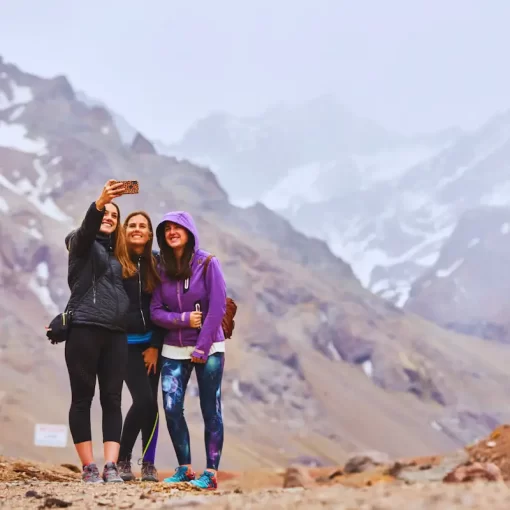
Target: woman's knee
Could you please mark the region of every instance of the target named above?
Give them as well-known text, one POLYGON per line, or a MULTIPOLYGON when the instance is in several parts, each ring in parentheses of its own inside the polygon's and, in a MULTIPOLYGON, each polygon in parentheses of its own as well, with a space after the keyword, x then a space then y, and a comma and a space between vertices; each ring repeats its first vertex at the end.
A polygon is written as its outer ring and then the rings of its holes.
POLYGON ((101 392, 100 395, 100 400, 101 406, 104 411, 106 409, 111 410, 121 410, 121 393, 117 393, 101 392))
POLYGON ((92 405, 93 396, 88 396, 86 397, 72 398, 71 407, 72 409, 82 411, 89 411, 92 405))
POLYGON ((136 409, 137 413, 144 414, 149 414, 157 412, 157 403, 151 395, 145 395, 143 396, 139 396, 133 399, 133 403, 132 406, 136 409))
POLYGON ((171 420, 175 420, 183 416, 184 412, 183 401, 175 398, 175 395, 169 394, 163 394, 163 405, 165 414, 167 419, 171 420))
POLYGON ((213 427, 218 425, 222 423, 222 411, 221 400, 218 398, 214 399, 208 400, 201 402, 201 410, 203 419, 206 425, 213 427))

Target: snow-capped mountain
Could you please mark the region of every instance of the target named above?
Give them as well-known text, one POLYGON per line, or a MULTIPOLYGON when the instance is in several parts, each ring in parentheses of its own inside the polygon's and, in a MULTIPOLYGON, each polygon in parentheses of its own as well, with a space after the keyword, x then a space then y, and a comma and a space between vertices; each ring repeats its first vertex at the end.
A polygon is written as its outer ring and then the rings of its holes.
POLYGON ((258 118, 240 119, 217 115, 198 122, 172 150, 182 157, 210 164, 231 196, 245 203, 260 201, 288 218, 295 227, 308 235, 325 240, 335 253, 350 264, 361 283, 375 293, 401 306, 405 305, 413 282, 438 260, 441 247, 453 232, 459 219, 467 210, 478 206, 510 204, 510 183, 506 166, 510 152, 510 112, 502 113, 471 133, 453 129, 426 135, 403 136, 388 132, 382 128, 348 113, 328 97, 294 108, 274 108, 258 118))
POLYGON ((507 269, 510 258, 510 208, 487 206, 470 210, 463 214, 452 235, 443 245, 437 262, 429 269, 413 284, 410 296, 405 308, 439 324, 459 332, 508 343, 510 342, 510 316, 509 311, 510 281, 510 273, 507 269))
MULTIPOLYGON (((126 138, 118 127, 119 117, 75 92, 65 76, 42 80, 0 60, 0 283, 0 314, 3 320, 0 341, 0 430, 2 454, 53 456, 63 462, 73 448, 38 451, 26 437, 32 437, 34 423, 66 423, 69 393, 62 346, 49 346, 43 329, 55 312, 63 309, 69 294, 67 282, 67 254, 63 240, 71 228, 75 227, 108 178, 140 180, 140 195, 118 198, 122 213, 143 207, 157 220, 170 208, 191 211, 203 233, 203 244, 222 260, 230 295, 239 302, 235 336, 230 343, 223 389, 225 398, 224 415, 230 443, 224 461, 227 468, 289 463, 301 455, 314 455, 334 463, 354 449, 383 449, 394 456, 446 451, 488 432, 487 420, 505 419, 505 405, 510 388, 507 373, 510 356, 509 347, 460 336, 398 308, 362 288, 346 263, 332 254, 324 241, 308 238, 261 203, 245 208, 234 207, 211 170, 156 153, 152 144, 140 134, 126 138), (338 388, 342 388, 342 405, 338 407, 338 388)), ((196 439, 203 435, 197 399, 190 408, 191 433, 196 439)), ((171 461, 169 442, 161 444, 161 465, 167 470, 171 461)), ((350 149, 361 144, 364 128, 358 136, 351 136, 350 149)), ((100 432, 100 421, 94 420, 94 437, 100 432)))
POLYGON ((227 115, 213 115, 196 123, 179 143, 171 146, 157 145, 160 151, 171 153, 211 167, 235 204, 246 205, 259 201, 288 218, 294 227, 310 236, 325 240, 336 254, 348 262, 363 285, 401 307, 406 302, 412 281, 429 265, 434 263, 440 243, 449 236, 454 225, 444 224, 439 207, 434 210, 435 198, 429 205, 425 197, 433 193, 434 181, 429 190, 417 190, 414 184, 423 180, 424 165, 435 165, 449 149, 455 153, 458 142, 462 146, 467 135, 455 128, 435 133, 407 136, 391 132, 368 120, 359 118, 341 106, 330 95, 296 106, 283 106, 270 109, 258 118, 237 119, 227 115), (419 214, 416 225, 414 214, 419 214))

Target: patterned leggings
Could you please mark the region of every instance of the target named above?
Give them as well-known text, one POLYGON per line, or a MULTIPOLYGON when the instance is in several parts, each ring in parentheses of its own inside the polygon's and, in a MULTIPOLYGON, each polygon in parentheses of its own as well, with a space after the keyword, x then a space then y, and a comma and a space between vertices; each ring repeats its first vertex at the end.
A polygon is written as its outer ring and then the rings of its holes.
POLYGON ((190 438, 188 428, 184 416, 184 399, 187 385, 194 368, 196 372, 200 402, 205 428, 205 442, 207 461, 207 468, 217 470, 220 460, 223 444, 224 436, 221 403, 221 386, 224 364, 224 353, 216 353, 208 357, 206 364, 196 364, 188 360, 178 360, 163 358, 161 374, 163 401, 167 425, 176 454, 179 465, 191 464, 190 438))

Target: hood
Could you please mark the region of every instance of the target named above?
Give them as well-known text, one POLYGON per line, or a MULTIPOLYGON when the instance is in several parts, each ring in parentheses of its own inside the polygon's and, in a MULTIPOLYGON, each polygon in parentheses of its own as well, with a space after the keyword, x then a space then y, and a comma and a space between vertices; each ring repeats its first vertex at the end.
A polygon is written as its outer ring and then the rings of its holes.
POLYGON ((161 249, 161 243, 164 238, 164 223, 168 221, 179 225, 185 228, 194 236, 195 242, 195 250, 198 250, 200 246, 198 232, 192 216, 188 213, 184 211, 174 211, 165 214, 163 218, 156 228, 156 235, 158 243, 161 249))

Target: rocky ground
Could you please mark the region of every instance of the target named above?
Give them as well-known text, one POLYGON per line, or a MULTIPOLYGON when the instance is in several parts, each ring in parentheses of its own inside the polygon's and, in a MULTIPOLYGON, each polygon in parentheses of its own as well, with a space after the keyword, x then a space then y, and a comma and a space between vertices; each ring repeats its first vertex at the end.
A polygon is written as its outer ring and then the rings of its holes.
POLYGON ((468 485, 449 485, 438 482, 407 485, 403 482, 391 484, 380 483, 371 487, 357 488, 343 486, 303 488, 220 491, 212 494, 195 494, 159 485, 129 484, 122 486, 85 487, 79 482, 66 483, 52 482, 30 482, 17 485, 1 484, 0 489, 0 508, 18 509, 71 508, 76 509, 99 508, 139 509, 194 508, 198 507, 230 510, 317 509, 354 510, 380 510, 475 509, 508 510, 510 503, 510 488, 504 483, 480 482, 468 485))
MULTIPOLYGON (((367 452, 354 456, 343 466, 323 468, 307 468, 303 466, 291 466, 287 469, 250 471, 242 473, 219 472, 219 491, 204 493, 185 487, 173 487, 167 484, 134 482, 116 485, 90 486, 82 484, 79 479, 79 470, 76 466, 67 464, 58 467, 0 457, 0 508, 25 509, 63 508, 84 509, 88 508, 151 509, 204 507, 213 509, 244 510, 298 509, 375 510, 480 509, 507 510, 510 506, 510 426, 502 426, 477 443, 446 455, 391 461, 383 453, 367 452)), ((161 479, 169 473, 160 473, 161 479)))

